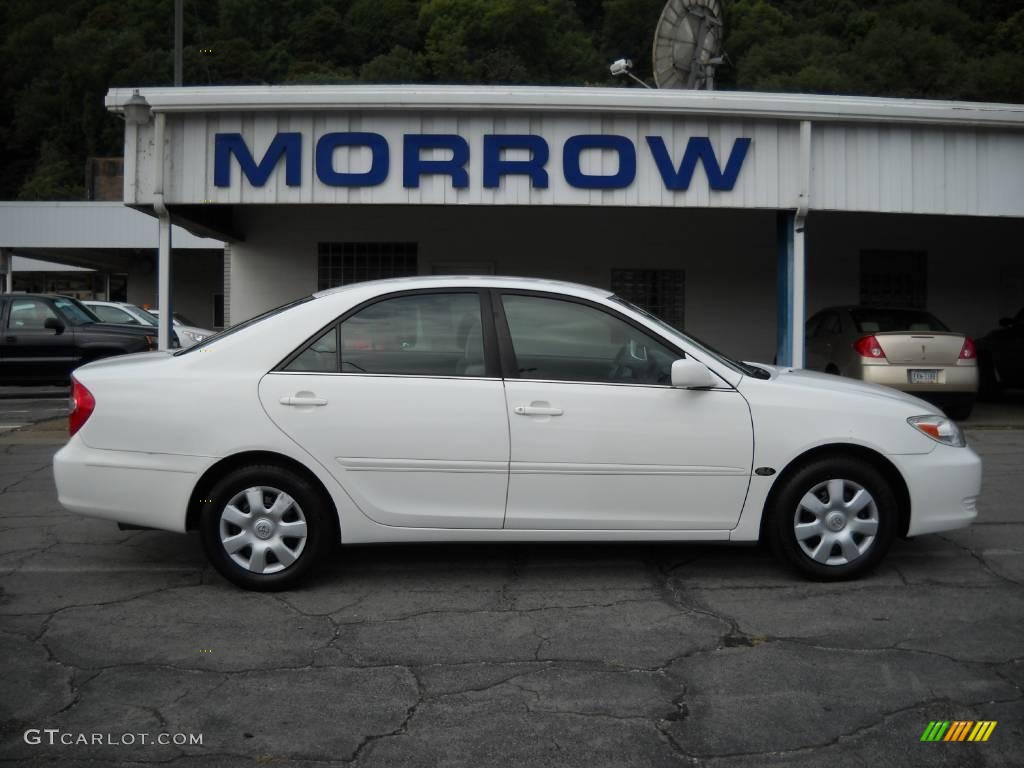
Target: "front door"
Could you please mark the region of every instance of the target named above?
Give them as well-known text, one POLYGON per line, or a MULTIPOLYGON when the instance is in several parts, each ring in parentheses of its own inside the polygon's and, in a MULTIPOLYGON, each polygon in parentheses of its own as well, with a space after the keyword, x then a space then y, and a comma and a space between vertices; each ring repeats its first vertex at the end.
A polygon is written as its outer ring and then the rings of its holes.
POLYGON ((480 301, 490 301, 477 292, 412 292, 382 299, 343 318, 260 383, 260 398, 271 419, 333 475, 369 519, 388 526, 452 528, 501 528, 504 515, 508 476, 509 440, 503 387, 496 363, 486 364, 480 301))
POLYGON ((30 297, 19 298, 12 295, 10 300, 6 328, 4 328, 4 379, 29 382, 56 381, 66 379, 77 363, 73 328, 64 321, 47 301, 30 297), (61 330, 45 327, 46 320, 57 320, 65 327, 61 330))
POLYGON ((505 351, 506 365, 515 366, 505 384, 512 443, 506 527, 520 529, 577 530, 727 530, 736 526, 750 479, 753 445, 751 417, 745 398, 723 381, 720 389, 689 391, 670 387, 670 364, 683 353, 603 307, 549 296, 505 293, 501 298, 511 349, 505 351))

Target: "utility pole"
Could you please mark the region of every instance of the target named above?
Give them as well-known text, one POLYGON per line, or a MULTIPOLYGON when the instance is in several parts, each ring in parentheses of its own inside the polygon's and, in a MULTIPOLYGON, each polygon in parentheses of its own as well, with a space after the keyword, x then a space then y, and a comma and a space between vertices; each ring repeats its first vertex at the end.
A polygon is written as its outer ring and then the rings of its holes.
POLYGON ((174 35, 174 85, 179 88, 183 83, 183 0, 175 0, 174 35))

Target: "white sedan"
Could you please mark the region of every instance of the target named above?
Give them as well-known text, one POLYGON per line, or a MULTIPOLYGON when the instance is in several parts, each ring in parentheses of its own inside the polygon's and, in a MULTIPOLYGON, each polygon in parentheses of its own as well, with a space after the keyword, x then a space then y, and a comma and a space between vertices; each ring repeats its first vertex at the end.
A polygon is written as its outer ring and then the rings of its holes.
POLYGON ((754 542, 766 538, 782 558, 811 578, 832 580, 860 576, 878 563, 894 538, 965 527, 975 518, 982 466, 955 423, 923 400, 893 390, 827 375, 733 361, 602 289, 541 280, 489 277, 429 277, 361 283, 319 293, 231 328, 188 349, 126 356, 86 365, 74 373, 71 438, 53 460, 60 502, 70 510, 137 526, 181 532, 198 530, 212 564, 230 581, 253 590, 291 587, 340 542, 623 540, 754 542))

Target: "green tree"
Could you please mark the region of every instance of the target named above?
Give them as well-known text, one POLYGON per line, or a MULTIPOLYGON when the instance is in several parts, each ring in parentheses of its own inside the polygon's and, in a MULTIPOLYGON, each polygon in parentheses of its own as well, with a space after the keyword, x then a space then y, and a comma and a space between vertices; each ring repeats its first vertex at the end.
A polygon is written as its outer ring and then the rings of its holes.
POLYGON ((48 140, 43 140, 41 147, 39 160, 30 176, 25 181, 18 196, 22 200, 77 200, 84 199, 85 192, 84 183, 84 169, 71 161, 70 153, 48 140))
POLYGON ((435 80, 453 82, 545 83, 555 84, 580 83, 603 78, 600 59, 572 4, 566 0, 426 0, 419 15, 425 42, 424 61, 428 75, 435 80))

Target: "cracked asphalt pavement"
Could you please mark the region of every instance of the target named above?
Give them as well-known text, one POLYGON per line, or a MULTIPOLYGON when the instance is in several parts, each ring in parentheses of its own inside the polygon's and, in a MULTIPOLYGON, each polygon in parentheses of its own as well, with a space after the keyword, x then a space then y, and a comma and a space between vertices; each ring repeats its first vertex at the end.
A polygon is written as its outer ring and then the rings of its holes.
POLYGON ((686 545, 436 545, 345 548, 301 590, 275 595, 240 592, 206 567, 197 537, 155 532, 119 532, 114 525, 69 514, 58 506, 49 463, 63 435, 40 428, 0 436, 0 765, 325 766, 585 766, 1020 766, 1024 735, 1024 430, 971 431, 968 437, 987 463, 979 522, 969 530, 897 543, 881 568, 866 580, 832 585, 805 582, 780 567, 763 549, 686 545), (987 743, 920 743, 919 738, 930 720, 994 720, 999 722, 987 743), (61 734, 104 734, 103 744, 26 744, 26 729, 59 729, 61 734), (202 745, 125 745, 121 734, 202 734, 202 745))

